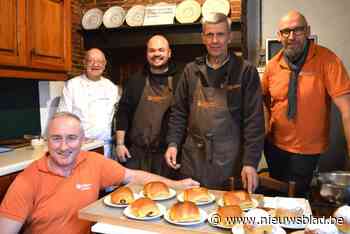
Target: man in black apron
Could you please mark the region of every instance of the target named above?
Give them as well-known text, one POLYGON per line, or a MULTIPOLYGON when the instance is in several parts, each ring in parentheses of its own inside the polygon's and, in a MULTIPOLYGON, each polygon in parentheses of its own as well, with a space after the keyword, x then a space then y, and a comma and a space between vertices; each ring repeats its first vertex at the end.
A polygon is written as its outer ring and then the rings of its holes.
POLYGON ((262 104, 262 98, 259 78, 256 68, 228 51, 228 46, 231 41, 230 20, 224 14, 216 13, 204 19, 202 36, 203 42, 208 52, 207 56, 197 58, 194 62, 187 64, 176 91, 175 102, 170 116, 167 140, 169 144, 165 157, 168 165, 175 169, 179 166, 177 156, 177 148, 181 143, 183 136, 187 132, 185 143, 182 146, 182 156, 180 174, 184 176, 193 178, 200 182, 202 186, 214 189, 223 189, 231 176, 242 178, 243 186, 250 192, 254 191, 258 182, 256 168, 260 160, 264 139, 264 120, 262 104))
POLYGON ((116 117, 117 129, 116 150, 119 161, 123 162, 126 167, 134 169, 141 169, 165 176, 170 176, 170 168, 167 167, 163 156, 166 148, 165 140, 168 114, 173 98, 173 93, 177 71, 175 65, 169 61, 171 54, 168 41, 164 36, 156 35, 151 38, 147 44, 147 63, 142 72, 134 74, 127 82, 123 91, 122 97, 119 103, 119 108, 116 117))

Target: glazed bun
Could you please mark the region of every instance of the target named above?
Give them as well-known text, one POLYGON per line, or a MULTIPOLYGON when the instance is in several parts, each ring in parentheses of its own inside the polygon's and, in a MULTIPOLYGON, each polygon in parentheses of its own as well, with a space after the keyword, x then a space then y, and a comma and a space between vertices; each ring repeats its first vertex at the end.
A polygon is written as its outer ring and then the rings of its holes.
POLYGON ((304 213, 304 209, 302 205, 298 202, 294 200, 290 200, 290 201, 279 204, 275 211, 275 216, 280 218, 291 217, 301 217, 304 213))
POLYGON ((128 187, 123 186, 114 191, 110 194, 111 198, 111 202, 114 204, 129 204, 135 200, 134 195, 131 189, 128 187))
POLYGON ((337 227, 341 232, 346 233, 350 233, 350 206, 346 205, 340 207, 334 212, 333 216, 337 218, 341 218, 343 219, 343 223, 341 224, 337 224, 337 227))
POLYGON ((234 216, 235 217, 242 217, 243 213, 242 209, 237 205, 228 205, 230 206, 219 207, 217 211, 218 216, 219 214, 220 220, 220 225, 230 228, 232 228, 235 224, 234 216))
POLYGON ((143 190, 143 192, 145 196, 151 199, 160 199, 169 197, 170 193, 169 187, 164 183, 159 181, 152 181, 154 182, 150 182, 144 185, 143 190))
POLYGON ((172 205, 169 211, 169 217, 172 221, 177 222, 190 222, 199 221, 200 219, 200 213, 199 209, 195 203, 189 201, 185 201, 183 202, 179 202, 172 205))
POLYGON ((148 198, 140 198, 136 200, 130 205, 131 213, 135 216, 141 218, 148 217, 157 216, 161 213, 156 203, 152 200, 148 198))
POLYGON ((203 187, 198 187, 194 188, 191 188, 184 190, 183 194, 184 196, 184 201, 191 201, 196 203, 197 202, 206 202, 210 200, 210 197, 208 189, 203 187))
POLYGON ((250 208, 253 206, 252 200, 249 193, 245 191, 241 190, 237 190, 239 191, 233 191, 225 192, 223 195, 223 202, 224 206, 231 205, 241 205, 239 206, 243 209, 250 208))

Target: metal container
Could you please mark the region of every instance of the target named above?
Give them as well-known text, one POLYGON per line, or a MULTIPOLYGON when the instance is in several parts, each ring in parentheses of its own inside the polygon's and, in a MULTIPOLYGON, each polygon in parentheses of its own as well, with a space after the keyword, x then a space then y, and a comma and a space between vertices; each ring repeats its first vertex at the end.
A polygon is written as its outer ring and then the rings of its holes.
POLYGON ((317 180, 320 186, 320 195, 326 199, 331 202, 334 202, 338 204, 350 203, 350 172, 342 171, 334 171, 336 172, 319 173, 317 177, 317 180))

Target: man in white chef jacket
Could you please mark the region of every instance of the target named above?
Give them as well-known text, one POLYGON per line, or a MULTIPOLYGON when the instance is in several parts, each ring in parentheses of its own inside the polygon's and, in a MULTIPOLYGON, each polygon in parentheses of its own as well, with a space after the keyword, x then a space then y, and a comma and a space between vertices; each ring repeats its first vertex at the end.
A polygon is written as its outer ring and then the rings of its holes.
POLYGON ((111 158, 112 148, 111 128, 115 107, 121 97, 118 94, 118 87, 108 79, 104 78, 102 75, 105 69, 106 63, 106 58, 102 51, 96 48, 94 48, 87 51, 84 60, 85 72, 81 75, 73 78, 67 81, 63 89, 62 95, 57 112, 67 111, 75 114, 81 119, 86 138, 103 140, 105 142, 104 147, 104 155, 111 158))

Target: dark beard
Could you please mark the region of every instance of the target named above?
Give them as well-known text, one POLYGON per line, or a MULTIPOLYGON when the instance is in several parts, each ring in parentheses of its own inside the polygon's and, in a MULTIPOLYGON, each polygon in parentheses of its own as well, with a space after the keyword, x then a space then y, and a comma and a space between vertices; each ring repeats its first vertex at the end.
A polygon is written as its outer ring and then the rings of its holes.
POLYGON ((285 48, 284 53, 288 58, 291 62, 293 62, 298 61, 301 56, 303 55, 304 51, 305 48, 307 43, 306 44, 306 40, 303 46, 303 47, 296 49, 298 50, 292 49, 286 49, 285 48))

